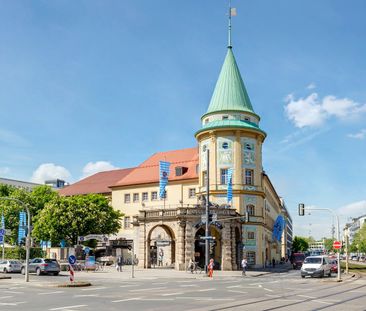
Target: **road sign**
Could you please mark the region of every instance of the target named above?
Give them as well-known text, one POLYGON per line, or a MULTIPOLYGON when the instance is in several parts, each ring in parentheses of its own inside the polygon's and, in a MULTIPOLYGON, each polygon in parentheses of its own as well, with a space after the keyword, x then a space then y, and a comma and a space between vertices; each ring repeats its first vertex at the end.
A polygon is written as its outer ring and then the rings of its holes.
POLYGON ((207 240, 214 240, 215 238, 216 237, 209 236, 205 237, 207 236, 201 236, 200 239, 207 240))
POLYGON ((4 236, 6 232, 5 233, 5 229, 1 228, 0 231, 0 236, 4 236))
POLYGON ((75 264, 76 260, 76 257, 74 255, 70 255, 68 258, 69 265, 70 264, 72 265, 75 264))
POLYGON ((201 222, 205 224, 207 219, 206 214, 202 214, 204 215, 201 215, 201 222))
POLYGON ((333 244, 333 248, 336 249, 340 249, 342 247, 342 243, 339 241, 334 241, 333 244))
POLYGON ((0 244, 3 244, 4 242, 4 236, 0 235, 0 244))
POLYGON ((87 246, 84 250, 85 254, 89 254, 90 250, 89 246, 88 248, 87 246))

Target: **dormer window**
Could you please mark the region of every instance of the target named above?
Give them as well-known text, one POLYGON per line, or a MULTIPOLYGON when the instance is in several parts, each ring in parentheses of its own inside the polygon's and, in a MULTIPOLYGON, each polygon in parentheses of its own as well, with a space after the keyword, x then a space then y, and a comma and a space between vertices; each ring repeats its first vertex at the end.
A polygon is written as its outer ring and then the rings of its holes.
POLYGON ((186 167, 176 167, 175 170, 176 176, 181 176, 185 174, 188 170, 188 168, 186 167))
POLYGON ((250 117, 244 117, 245 122, 246 121, 249 121, 250 123, 250 117))
POLYGON ((206 125, 209 121, 208 117, 207 120, 206 118, 204 122, 206 125))
POLYGON ((222 120, 228 120, 229 116, 228 118, 228 115, 224 115, 223 117, 222 115, 222 120))

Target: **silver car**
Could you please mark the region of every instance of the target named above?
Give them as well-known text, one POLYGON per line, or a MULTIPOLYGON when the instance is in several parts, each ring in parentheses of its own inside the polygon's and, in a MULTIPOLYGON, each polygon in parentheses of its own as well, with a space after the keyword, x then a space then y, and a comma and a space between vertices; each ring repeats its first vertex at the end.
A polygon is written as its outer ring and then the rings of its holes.
POLYGON ((22 263, 20 261, 14 260, 0 260, 0 272, 4 273, 13 272, 21 272, 22 263))
MULTIPOLYGON (((34 273, 34 272, 38 275, 45 274, 49 274, 58 275, 60 271, 60 266, 56 259, 35 258, 29 261, 29 271, 30 273, 34 273)), ((22 265, 21 272, 23 274, 25 274, 25 264, 22 265)))

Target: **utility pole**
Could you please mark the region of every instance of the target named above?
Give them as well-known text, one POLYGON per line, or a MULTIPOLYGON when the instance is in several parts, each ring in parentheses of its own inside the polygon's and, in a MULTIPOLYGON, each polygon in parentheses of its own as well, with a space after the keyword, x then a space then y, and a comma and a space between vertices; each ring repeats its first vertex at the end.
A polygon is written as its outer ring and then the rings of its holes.
POLYGON ((207 167, 206 174, 206 208, 205 212, 206 216, 205 233, 205 268, 206 274, 208 270, 209 256, 209 244, 210 242, 208 238, 209 238, 209 163, 210 165, 209 158, 209 150, 207 147, 206 154, 207 157, 206 162, 207 167))

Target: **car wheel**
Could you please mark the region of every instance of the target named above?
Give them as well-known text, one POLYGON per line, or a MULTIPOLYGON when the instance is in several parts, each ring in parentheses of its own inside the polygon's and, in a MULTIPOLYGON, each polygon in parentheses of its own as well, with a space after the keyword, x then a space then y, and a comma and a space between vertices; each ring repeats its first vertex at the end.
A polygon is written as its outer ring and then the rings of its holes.
POLYGON ((21 268, 21 274, 24 275, 25 275, 25 268, 23 268, 25 267, 21 268))
POLYGON ((54 276, 58 276, 59 274, 59 272, 54 272, 53 274, 54 276))
POLYGON ((7 269, 5 267, 3 271, 4 274, 8 273, 7 269))
POLYGON ((331 277, 331 272, 332 274, 331 270, 329 270, 328 277, 331 277))
POLYGON ((320 278, 323 278, 325 274, 324 270, 323 270, 320 275, 320 278))
POLYGON ((37 276, 41 275, 41 271, 40 268, 37 268, 36 270, 36 274, 37 276))
POLYGON ((305 278, 305 275, 301 275, 301 278, 305 278))

